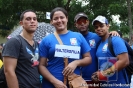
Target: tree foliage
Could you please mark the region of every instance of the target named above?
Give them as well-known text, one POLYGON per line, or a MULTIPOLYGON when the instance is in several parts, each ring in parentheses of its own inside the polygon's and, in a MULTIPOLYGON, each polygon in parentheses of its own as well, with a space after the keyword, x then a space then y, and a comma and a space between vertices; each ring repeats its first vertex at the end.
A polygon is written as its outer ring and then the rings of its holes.
MULTIPOLYGON (((46 12, 50 12, 53 8, 58 7, 64 7, 68 12, 69 16, 68 29, 75 31, 76 31, 74 25, 74 17, 77 13, 81 12, 85 12, 88 16, 90 21, 90 31, 93 31, 93 27, 91 25, 92 20, 98 15, 101 15, 106 16, 111 24, 111 30, 120 30, 124 33, 127 34, 129 33, 128 20, 127 16, 128 16, 127 8, 127 4, 126 0, 89 0, 0 0, 0 35, 3 36, 7 36, 13 28, 14 26, 18 25, 19 19, 19 15, 20 17, 21 12, 27 9, 32 9, 36 11, 37 11, 38 21, 41 22, 45 22, 49 23, 50 22, 47 18, 46 20, 46 12), (121 24, 118 26, 116 23, 112 22, 112 15, 119 15, 120 17, 121 24)), ((133 4, 132 2, 131 4, 131 9, 133 9, 133 4)), ((131 2, 133 1, 131 0, 131 2)))

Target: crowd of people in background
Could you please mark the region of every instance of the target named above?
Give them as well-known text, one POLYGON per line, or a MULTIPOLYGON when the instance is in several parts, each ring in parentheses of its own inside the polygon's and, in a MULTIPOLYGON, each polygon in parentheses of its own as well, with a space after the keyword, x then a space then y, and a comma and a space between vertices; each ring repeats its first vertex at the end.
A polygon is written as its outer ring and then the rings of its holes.
MULTIPOLYGON (((82 74, 83 79, 84 79, 90 88, 131 88, 130 86, 112 85, 115 84, 130 84, 128 80, 130 80, 127 75, 124 68, 129 64, 127 49, 123 41, 123 38, 133 49, 133 46, 127 37, 123 37, 120 31, 113 31, 109 32, 109 22, 107 18, 101 15, 97 16, 91 23, 88 17, 84 12, 77 13, 74 18, 74 24, 78 32, 74 32, 70 31, 67 27, 68 19, 68 13, 64 8, 60 7, 56 7, 51 11, 50 18, 50 23, 55 27, 55 31, 62 41, 65 46, 76 48, 80 51, 79 58, 68 58, 68 65, 64 68, 64 57, 60 55, 55 55, 55 52, 57 52, 56 48, 61 46, 56 38, 54 34, 50 34, 44 37, 40 43, 33 40, 34 32, 36 31, 38 23, 37 18, 35 11, 31 10, 26 10, 21 14, 20 19, 20 25, 24 28, 21 34, 15 37, 10 39, 4 44, 0 44, 0 67, 3 65, 8 88, 69 88, 69 85, 64 85, 64 77, 75 73, 79 75, 82 74), (116 62, 108 67, 104 66, 108 64, 108 61, 113 60, 109 58, 115 57, 111 53, 108 48, 108 40, 111 34, 111 38, 112 36, 113 49, 115 53, 116 57, 114 58, 116 62), (94 26, 95 33, 89 31, 89 26, 92 22, 93 28, 94 26), (107 85, 105 86, 100 86, 100 83, 107 85)), ((133 35, 131 38, 133 42, 133 35)), ((133 81, 133 75, 132 78, 133 81)))

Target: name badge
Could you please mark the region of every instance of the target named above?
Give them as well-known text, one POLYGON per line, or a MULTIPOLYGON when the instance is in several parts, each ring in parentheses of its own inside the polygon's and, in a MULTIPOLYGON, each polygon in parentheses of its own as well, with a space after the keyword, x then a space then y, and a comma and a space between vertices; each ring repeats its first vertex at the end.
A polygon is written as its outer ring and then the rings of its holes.
POLYGON ((60 45, 56 44, 55 49, 55 57, 63 57, 64 59, 64 57, 76 59, 79 59, 80 53, 80 47, 78 46, 72 46, 64 45, 60 45))

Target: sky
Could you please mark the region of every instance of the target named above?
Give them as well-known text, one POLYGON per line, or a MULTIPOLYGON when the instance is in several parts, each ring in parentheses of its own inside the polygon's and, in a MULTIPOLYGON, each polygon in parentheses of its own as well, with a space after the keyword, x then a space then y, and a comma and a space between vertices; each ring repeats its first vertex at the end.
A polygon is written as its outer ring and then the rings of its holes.
POLYGON ((118 24, 122 23, 121 22, 119 19, 120 16, 118 15, 112 15, 113 21, 117 23, 118 24))

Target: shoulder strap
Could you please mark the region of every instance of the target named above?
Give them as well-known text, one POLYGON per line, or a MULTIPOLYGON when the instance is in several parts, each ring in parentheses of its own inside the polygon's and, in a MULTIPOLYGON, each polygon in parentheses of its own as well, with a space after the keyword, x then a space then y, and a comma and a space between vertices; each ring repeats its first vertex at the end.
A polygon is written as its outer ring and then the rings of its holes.
POLYGON ((113 49, 112 38, 110 35, 108 38, 108 48, 112 55, 115 56, 116 56, 113 49))
POLYGON ((128 52, 129 55, 133 55, 133 50, 130 46, 126 41, 124 41, 127 48, 128 52))
MULTIPOLYGON (((54 32, 54 34, 60 45, 63 45, 63 42, 62 41, 57 33, 58 32, 54 32)), ((65 68, 68 64, 68 58, 64 58, 65 68)))
MULTIPOLYGON (((63 45, 63 43, 56 31, 55 30, 54 34, 60 45, 63 45)), ((68 64, 68 58, 64 58, 64 62, 65 68, 68 64)), ((67 82, 67 78, 68 77, 64 76, 64 83, 66 86, 67 82)))
POLYGON ((58 32, 54 32, 54 34, 60 45, 63 45, 63 43, 58 34, 56 33, 58 32))
MULTIPOLYGON (((113 49, 112 38, 113 37, 109 36, 108 41, 108 47, 112 55, 115 56, 114 50, 113 49)), ((125 41, 123 40, 125 44, 126 48, 127 46, 128 53, 129 55, 133 55, 133 51, 129 44, 125 41)))

